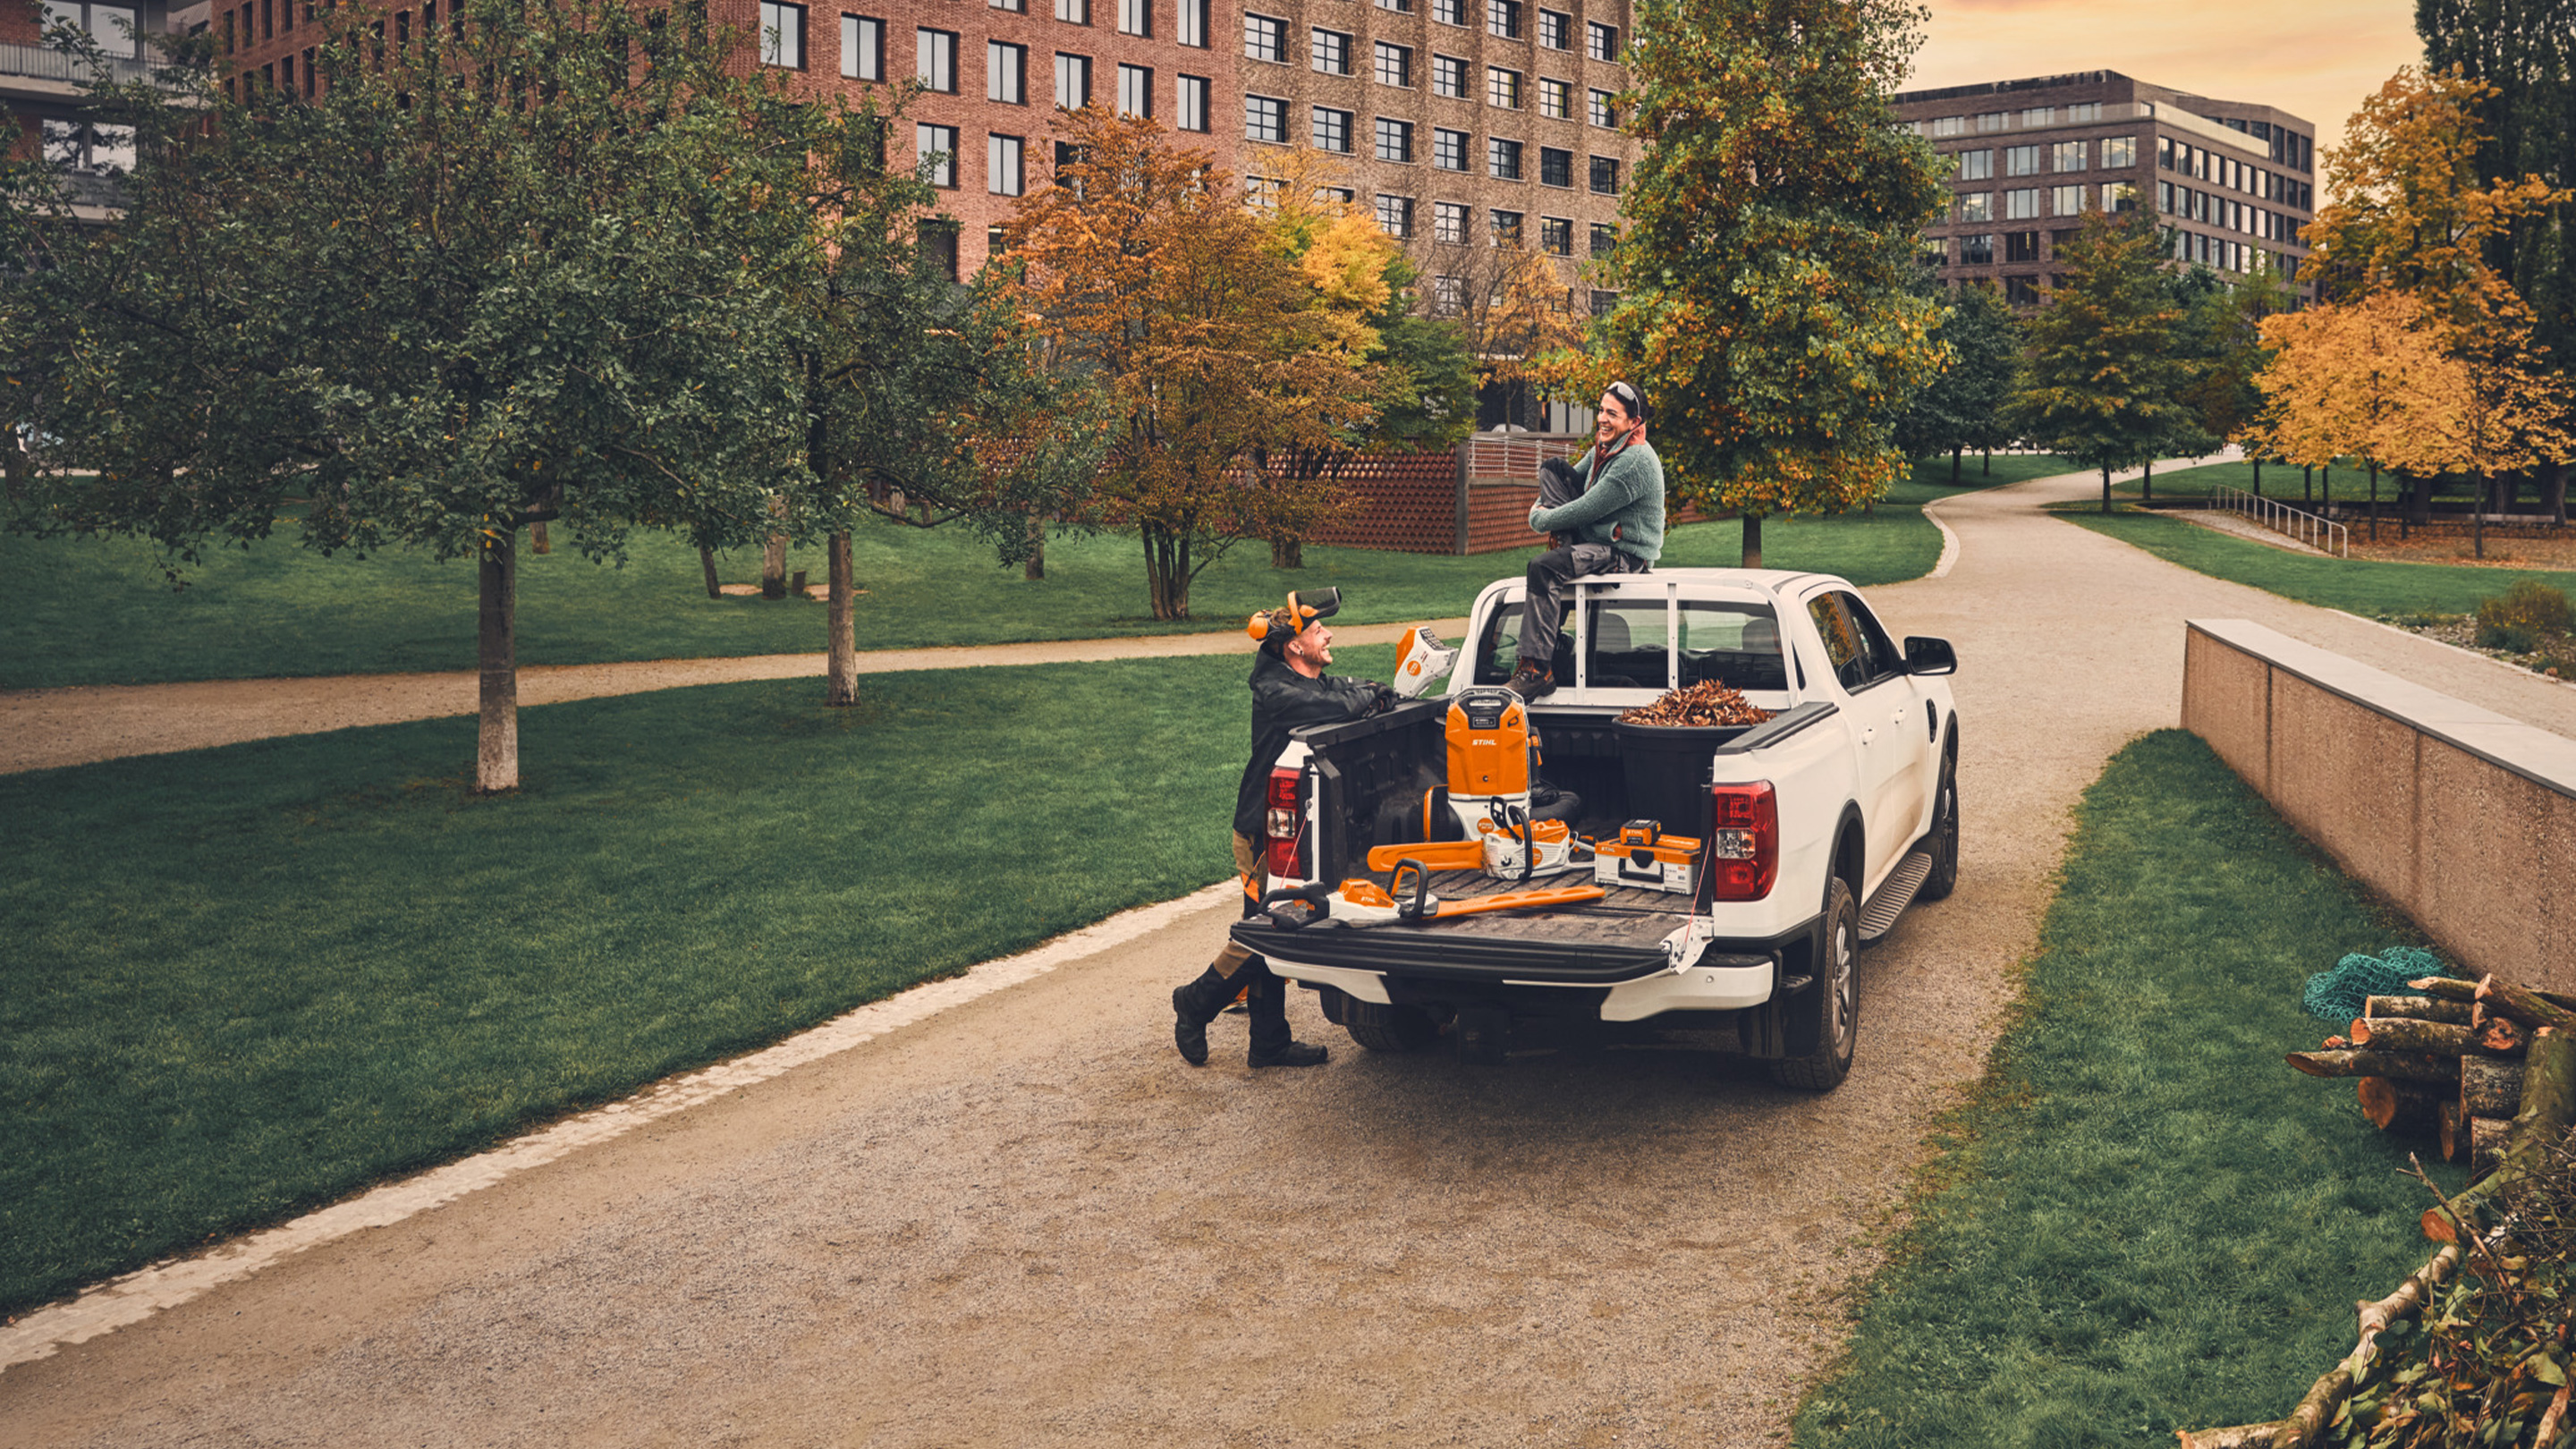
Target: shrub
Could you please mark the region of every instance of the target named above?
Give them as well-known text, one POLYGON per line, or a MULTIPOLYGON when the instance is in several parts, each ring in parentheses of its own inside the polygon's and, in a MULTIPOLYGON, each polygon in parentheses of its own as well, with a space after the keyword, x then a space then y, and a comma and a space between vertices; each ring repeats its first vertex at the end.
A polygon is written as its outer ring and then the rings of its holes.
POLYGON ((2576 611, 2563 591, 2531 579, 2514 583, 2503 595, 2480 603, 2477 613, 2479 643, 2486 647, 2506 647, 2518 652, 2529 652, 2533 635, 2566 634, 2576 627, 2576 611), (2510 632, 2519 632, 2525 642, 2506 645, 2489 635, 2502 636, 2510 632))
POLYGON ((2480 647, 2498 649, 2515 654, 2528 654, 2536 649, 2538 641, 2530 629, 2514 624, 2490 624, 2482 619, 2477 629, 2477 642, 2480 647))

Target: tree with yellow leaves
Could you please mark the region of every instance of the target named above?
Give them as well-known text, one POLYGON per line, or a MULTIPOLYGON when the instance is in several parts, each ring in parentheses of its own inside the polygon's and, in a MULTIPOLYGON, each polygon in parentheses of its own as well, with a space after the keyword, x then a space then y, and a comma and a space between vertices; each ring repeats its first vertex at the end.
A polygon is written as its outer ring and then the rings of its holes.
POLYGON ((2378 476, 2382 468, 2424 467, 2420 436, 2408 416, 2431 375, 2445 363, 2436 337, 2426 326, 2421 305, 2404 292, 2381 291, 2344 304, 2329 303, 2269 316, 2260 321, 2262 343, 2271 355, 2254 380, 2264 399, 2263 410, 2244 438, 2249 452, 2269 455, 2302 467, 2333 466, 2345 457, 2359 458, 2371 472, 2370 530, 2376 538, 2378 476))
POLYGON ((1029 300, 1055 366, 1092 381, 1108 396, 1116 423, 1094 498, 1111 520, 1139 531, 1154 618, 1185 619, 1194 578, 1236 543, 1301 525, 1326 488, 1255 479, 1263 456, 1351 437, 1374 417, 1377 382, 1367 355, 1376 335, 1323 297, 1344 275, 1345 254, 1329 247, 1314 274, 1287 253, 1268 219, 1246 206, 1243 192, 1206 152, 1182 146, 1152 121, 1088 108, 1059 120, 1058 132, 1071 147, 1049 186, 1023 204, 1007 236, 1008 249, 1024 267, 1029 300))

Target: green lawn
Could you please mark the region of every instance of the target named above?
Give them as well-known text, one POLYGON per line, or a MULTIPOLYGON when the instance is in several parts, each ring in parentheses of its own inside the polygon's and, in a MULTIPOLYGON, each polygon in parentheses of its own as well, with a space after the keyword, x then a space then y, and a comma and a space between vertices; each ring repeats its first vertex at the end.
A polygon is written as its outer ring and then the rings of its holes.
MULTIPOLYGON (((2281 1063, 2282 1051, 2313 1046, 2326 1029, 2299 1009, 2302 979, 2353 950, 2378 950, 2410 938, 2375 915, 2362 890, 2320 861, 2192 735, 2164 730, 2124 749, 2088 794, 2018 1017, 1928 1180, 1934 1185, 1862 1310, 1845 1364, 1801 1409, 1794 1442, 1820 1449, 2021 1449, 2172 1445, 2176 1429, 2277 1419, 2352 1345, 2354 1300, 2381 1296, 2423 1260, 2421 1186, 2398 1176, 2411 1145, 2370 1128, 2346 1085, 2299 1076, 2281 1063)), ((2462 1174, 2437 1166, 2448 1191, 2462 1174)))
MULTIPOLYGON (((323 559, 283 537, 209 558, 182 592, 169 589, 147 545, 0 536, 0 575, 19 580, 0 640, 0 688, 470 668, 474 660, 475 582, 471 565, 405 552, 323 559)), ((1201 576, 1192 599, 1196 623, 1160 624, 1146 616, 1141 549, 1132 538, 1110 535, 1052 541, 1046 580, 1029 584, 964 534, 887 523, 863 530, 854 541, 859 647, 879 649, 1230 629, 1293 587, 1344 587, 1347 622, 1401 622, 1464 615, 1481 586, 1525 568, 1528 551, 1453 558, 1310 546, 1304 571, 1272 571, 1264 546, 1237 547, 1201 576)), ((528 665, 813 651, 824 647, 824 608, 815 602, 705 597, 696 552, 660 535, 640 535, 625 568, 598 567, 569 550, 521 557, 518 658, 528 665)), ((1771 566, 1839 573, 1866 587, 1919 576, 1937 561, 1940 540, 1918 506, 1954 490, 1905 484, 1871 516, 1771 521, 1764 536, 1771 566)), ((1665 566, 1731 565, 1740 559, 1740 525, 1722 521, 1672 530, 1665 566)), ((722 561, 726 582, 756 582, 757 553, 739 552, 722 561)), ((820 550, 801 550, 789 564, 823 578, 820 550)), ((2041 469, 2029 459, 1997 459, 1998 479, 2015 468, 2041 469)))
POLYGON ((2305 602, 2378 619, 2416 615, 2472 613, 2480 601, 2500 595, 2518 580, 2534 579, 2558 589, 2576 591, 2576 572, 2352 560, 2298 554, 2223 534, 2175 519, 2126 510, 2106 516, 2073 504, 2056 511, 2068 521, 2131 544, 2187 568, 2305 602))
MULTIPOLYGON (((2364 469, 2340 467, 2309 476, 2303 487, 2302 469, 2275 463, 2263 465, 2259 492, 2265 497, 2297 506, 2303 499, 2365 505, 2370 497, 2370 477, 2364 469)), ((2242 461, 2157 472, 2152 481, 2156 498, 2206 498, 2222 485, 2255 492, 2254 465, 2242 461)), ((2395 502, 2395 484, 2384 476, 2379 483, 2379 500, 2385 509, 2395 502)), ((2114 496, 2136 497, 2142 490, 2135 480, 2114 485, 2114 496)))
MULTIPOLYGON (((2076 464, 2052 455, 2028 454, 1997 454, 1986 460, 1973 452, 1958 460, 1959 487, 1951 487, 1952 460, 1946 455, 1914 461, 1911 487, 1934 489, 1930 496, 1944 496, 1955 492, 1997 486, 2079 470, 2076 464)), ((1905 498, 1908 485, 1900 485, 1894 497, 1905 498)))
MULTIPOLYGON (((870 680, 863 708, 825 710, 810 680, 712 686, 522 711, 526 789, 507 799, 466 796, 474 722, 429 721, 0 778, 0 1273, 0 1315, 203 1241, 326 1202, 378 1178, 460 1155, 559 1113, 778 1038, 861 1003, 1227 875, 1226 821, 1242 762, 1246 658, 1241 656, 891 675, 870 680)), ((1383 675, 1391 649, 1345 650, 1343 667, 1383 675)))

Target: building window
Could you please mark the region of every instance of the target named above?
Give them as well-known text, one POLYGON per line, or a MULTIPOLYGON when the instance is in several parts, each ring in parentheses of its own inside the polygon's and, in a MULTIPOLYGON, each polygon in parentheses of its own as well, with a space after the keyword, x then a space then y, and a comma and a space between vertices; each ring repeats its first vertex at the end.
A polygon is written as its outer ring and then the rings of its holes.
POLYGON ((1276 63, 1285 63, 1285 49, 1286 21, 1271 17, 1246 13, 1244 20, 1244 54, 1248 58, 1276 63))
POLYGON ((1462 245, 1467 244, 1468 209, 1463 203, 1437 202, 1434 208, 1434 240, 1441 244, 1462 245))
POLYGON ((876 81, 884 80, 884 44, 885 22, 874 18, 846 15, 841 18, 841 74, 845 77, 876 81))
POLYGON ((1441 24, 1462 27, 1466 25, 1466 10, 1467 0, 1432 0, 1431 14, 1434 21, 1441 24))
POLYGON ((1466 85, 1467 63, 1465 59, 1435 54, 1433 60, 1433 91, 1435 95, 1453 98, 1465 98, 1467 93, 1466 85))
POLYGON ((1929 134, 1936 137, 1952 137, 1966 134, 1966 118, 1958 116, 1938 118, 1930 122, 1931 129, 1929 134))
POLYGON ((1489 176, 1495 179, 1517 181, 1522 179, 1522 143, 1498 138, 1488 138, 1488 160, 1489 176))
POLYGON ((1518 41, 1522 37, 1522 0, 1486 0, 1487 30, 1491 36, 1518 41))
POLYGON ((1521 246, 1523 214, 1515 211, 1493 210, 1490 214, 1491 245, 1497 250, 1516 250, 1521 246))
POLYGON ((2004 279, 2005 300, 2010 305, 2017 307, 2035 307, 2041 299, 2036 278, 2024 276, 2013 276, 2004 279))
POLYGON ((1317 72, 1336 75, 1347 75, 1351 74, 1350 57, 1351 36, 1344 33, 1319 28, 1311 31, 1310 51, 1312 68, 1317 72))
POLYGON ((1618 31, 1616 27, 1598 22, 1588 22, 1586 27, 1587 35, 1587 54, 1591 59, 1608 62, 1618 62, 1620 52, 1618 31))
POLYGON ((1025 46, 1003 42, 987 41, 987 100, 1020 106, 1026 102, 1025 89, 1026 52, 1025 46))
POLYGON ((934 218, 921 222, 918 232, 920 250, 931 269, 954 282, 960 278, 959 229, 955 222, 945 218, 934 218))
POLYGON ((1616 291, 1595 289, 1590 292, 1590 312, 1595 319, 1609 316, 1616 308, 1621 294, 1616 291))
POLYGON ((1571 85, 1563 80, 1542 78, 1537 82, 1539 114, 1549 119, 1566 120, 1571 119, 1571 85))
POLYGON ((1378 160, 1409 164, 1413 159, 1413 126, 1411 122, 1379 116, 1375 122, 1375 155, 1378 160))
POLYGON ((1117 67, 1118 109, 1122 116, 1149 118, 1153 115, 1152 99, 1153 73, 1150 68, 1122 64, 1117 67))
POLYGON ((2006 219, 2033 219, 2039 216, 2040 193, 2037 188, 2009 190, 2004 193, 2006 219))
POLYGON ((1993 176, 1993 151, 1988 148, 1956 153, 1957 178, 1961 180, 1990 180, 1993 176))
POLYGON ((1067 23, 1086 26, 1090 25, 1089 0, 1055 0, 1055 15, 1058 20, 1067 23))
POLYGON ((2157 209, 2160 214, 2171 214, 2174 206, 2174 185, 2167 181, 2158 181, 2157 186, 2157 209))
POLYGON ((2054 143, 2052 147, 2051 170, 2058 173, 2080 172, 2087 169, 2087 147, 2085 142, 2079 140, 2054 143))
POLYGON ((1592 156, 1589 165, 1589 185, 1592 193, 1604 195, 1617 195, 1619 190, 1619 161, 1615 158, 1592 156))
MULTIPOLYGON (((1013 13, 1026 13, 1026 0, 987 0, 988 7, 1013 13)), ((996 246, 994 250, 998 252, 1000 247, 996 246)))
POLYGON ((1948 264, 1948 241, 1939 237, 1922 237, 1918 243, 1918 258, 1922 266, 1932 269, 1945 268, 1948 264))
POLYGON ((1550 256, 1569 257, 1573 254, 1573 222, 1565 218, 1542 217, 1540 229, 1540 249, 1550 256))
POLYGON ((131 172, 137 161, 136 131, 133 127, 97 125, 82 122, 47 119, 41 121, 40 138, 45 161, 63 169, 97 174, 131 172))
POLYGON ((952 189, 956 184, 956 155, 958 147, 958 128, 924 123, 916 123, 916 145, 917 159, 926 169, 925 175, 931 185, 952 189))
POLYGON ((1437 169, 1455 172, 1467 171, 1467 147, 1469 138, 1466 132, 1434 127, 1434 164, 1437 169))
POLYGON ((2099 102, 2073 103, 2067 107, 2067 119, 2070 124, 2098 122, 2101 118, 2099 102))
POLYGON ((1540 151, 1539 179, 1542 185, 1570 188, 1572 152, 1563 149, 1542 147, 1540 151))
POLYGON ((1313 145, 1319 149, 1339 154, 1350 154, 1352 147, 1352 112, 1319 106, 1311 110, 1311 135, 1313 145))
POLYGON ((1538 39, 1541 46, 1561 51, 1572 49, 1573 20, 1570 15, 1558 12, 1543 10, 1539 13, 1538 39))
POLYGON ((1408 14, 1413 13, 1413 0, 1375 0, 1376 7, 1393 13, 1408 14))
POLYGON ((1208 0, 1178 0, 1178 44, 1192 48, 1208 48, 1208 0))
POLYGON ((2005 148, 2005 170, 2007 176, 2018 177, 2040 174, 2041 147, 2034 145, 2005 148))
POLYGON ((1381 194, 1375 199, 1375 211, 1379 225, 1388 236, 1401 240, 1411 239, 1413 232, 1413 199, 1406 197, 1381 194))
POLYGON ((1177 129, 1205 134, 1210 128, 1209 111, 1209 81, 1205 78, 1183 75, 1176 79, 1176 97, 1178 112, 1177 129))
POLYGON ((1151 22, 1151 0, 1118 0, 1119 8, 1118 33, 1141 37, 1151 37, 1153 33, 1151 22))
POLYGON ((1432 278, 1431 312, 1436 317, 1454 317, 1463 313, 1465 304, 1465 290, 1463 278, 1443 275, 1432 278))
POLYGON ((917 33, 917 78, 927 90, 945 93, 956 93, 956 49, 957 37, 954 33, 920 28, 917 33))
POLYGON ((1994 113, 1981 113, 1975 117, 1976 130, 1980 133, 1998 132, 2008 128, 2009 120, 2007 114, 2000 112, 1994 113))
POLYGON ((1589 255, 1594 258, 1605 257, 1615 250, 1617 242, 1617 228, 1613 223, 1591 223, 1589 230, 1589 255))
POLYGON ((2104 210, 2123 213, 2133 211, 2137 208, 2137 185, 2133 182, 2122 181, 2104 184, 2102 188, 2102 204, 2104 210))
POLYGON ((1593 126, 1616 129, 1618 122, 1613 103, 1613 93, 1599 90, 1591 90, 1589 94, 1589 121, 1593 126))
POLYGON ((1958 221, 1973 223, 1994 220, 1993 192, 1962 192, 1957 195, 1958 221))
POLYGON ((1055 105, 1066 110, 1080 110, 1089 104, 1091 99, 1091 61, 1088 57, 1059 53, 1055 56, 1055 105))
POLYGON ((1248 141, 1286 144, 1286 118, 1287 102, 1282 99, 1245 95, 1245 134, 1248 141))
POLYGON ((2157 143, 2157 163, 2160 169, 2169 171, 2175 169, 2175 144, 2171 137, 2159 137, 2157 143))
POLYGON ((1497 67, 1488 67, 1488 104, 1493 107, 1515 110, 1521 107, 1521 72, 1497 67))
POLYGON ((1995 262, 1993 234, 1973 234, 1960 237, 1960 264, 1964 266, 1990 266, 1995 262))
POLYGON ((759 59, 763 65, 799 69, 804 67, 806 8, 801 5, 774 3, 770 0, 762 0, 757 11, 761 29, 759 59))
MULTIPOLYGON (((44 23, 66 25, 84 32, 104 56, 132 60, 140 55, 139 40, 141 24, 136 7, 97 3, 83 4, 76 0, 46 0, 41 9, 44 23)), ((248 10, 245 5, 241 43, 246 49, 253 40, 248 10)), ((265 39, 274 39, 273 17, 263 13, 268 23, 265 39)), ((287 29, 291 30, 295 19, 291 3, 287 12, 287 29)))
POLYGON ((1378 83, 1401 88, 1411 88, 1412 49, 1378 40, 1374 45, 1374 73, 1378 83))
POLYGON ((1024 163, 1025 143, 1022 138, 995 134, 988 137, 988 190, 990 194, 1015 197, 1023 195, 1025 190, 1024 163))
POLYGON ((2063 217, 2080 215, 2085 208, 2086 187, 2081 184, 2055 186, 2051 190, 2051 215, 2063 217))
POLYGON ((2136 137, 2132 136, 2105 137, 2101 143, 2101 168, 2106 169, 2128 169, 2137 165, 2136 137))
POLYGON ((2005 233, 2005 262, 2010 264, 2035 263, 2039 260, 2039 234, 2034 230, 2005 233))

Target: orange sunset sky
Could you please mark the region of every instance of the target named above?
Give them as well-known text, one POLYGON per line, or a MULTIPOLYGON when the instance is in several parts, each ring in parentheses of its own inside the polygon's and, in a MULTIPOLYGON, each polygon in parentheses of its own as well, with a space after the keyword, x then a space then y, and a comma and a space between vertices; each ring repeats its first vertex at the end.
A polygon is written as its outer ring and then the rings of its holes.
POLYGON ((2410 0, 2318 0, 2287 4, 2250 0, 1930 0, 1931 15, 1908 89, 1922 89, 2099 69, 2112 70, 2176 90, 2274 106, 2315 123, 2320 146, 2339 142, 2346 118, 2401 65, 2422 59, 2410 0))

